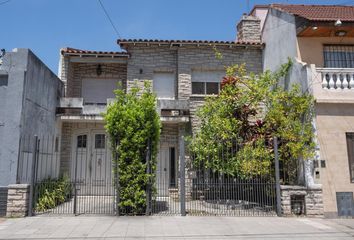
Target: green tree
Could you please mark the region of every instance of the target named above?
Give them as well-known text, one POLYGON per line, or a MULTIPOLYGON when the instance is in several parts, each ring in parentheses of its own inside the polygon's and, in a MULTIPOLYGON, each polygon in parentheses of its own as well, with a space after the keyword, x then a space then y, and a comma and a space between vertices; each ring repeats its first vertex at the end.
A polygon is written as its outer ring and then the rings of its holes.
MULTIPOLYGON (((122 90, 115 90, 116 97, 114 102, 107 107, 107 111, 104 116, 106 123, 105 128, 109 135, 112 146, 113 160, 115 164, 118 164, 120 202, 119 203, 120 209, 127 214, 141 214, 145 212, 146 206, 146 196, 149 183, 153 183, 155 178, 157 149, 160 133, 160 129, 161 125, 159 116, 156 110, 156 97, 151 91, 150 85, 146 81, 142 89, 135 86, 127 94, 122 90), (148 165, 146 161, 149 147, 150 149, 150 161, 151 173, 146 172, 148 165)), ((118 169, 114 168, 114 173, 118 169)))
POLYGON ((224 174, 246 178, 257 176, 266 176, 272 173, 272 166, 274 157, 273 146, 273 137, 277 136, 279 140, 279 153, 282 166, 293 166, 286 171, 289 178, 296 178, 296 168, 298 159, 307 159, 312 156, 314 151, 312 121, 313 98, 309 94, 301 92, 299 86, 293 85, 290 91, 284 90, 278 82, 287 75, 292 65, 291 61, 283 65, 280 70, 274 73, 268 71, 259 75, 246 72, 244 65, 234 65, 227 68, 225 76, 221 84, 220 95, 208 97, 204 105, 198 110, 197 115, 200 121, 200 127, 193 137, 189 138, 189 148, 193 156, 193 163, 224 174))

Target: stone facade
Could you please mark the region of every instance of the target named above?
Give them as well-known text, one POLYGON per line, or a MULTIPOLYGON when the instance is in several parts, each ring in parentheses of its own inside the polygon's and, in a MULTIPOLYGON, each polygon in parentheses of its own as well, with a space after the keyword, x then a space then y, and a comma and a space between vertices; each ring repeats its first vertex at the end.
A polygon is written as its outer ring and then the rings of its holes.
POLYGON ((260 42, 261 40, 261 20, 257 17, 253 16, 243 15, 240 21, 237 26, 237 30, 238 34, 237 35, 237 40, 239 41, 254 42, 260 42))
POLYGON ((309 188, 301 186, 287 186, 281 185, 281 202, 282 214, 286 216, 296 215, 294 211, 296 212, 295 208, 292 212, 292 201, 298 204, 298 208, 303 202, 304 206, 304 209, 302 209, 302 214, 311 217, 322 217, 324 213, 323 207, 322 188, 321 186, 316 186, 309 188))
MULTIPOLYGON (((81 83, 83 78, 97 78, 101 79, 116 78, 122 81, 123 85, 123 89, 129 91, 134 84, 138 84, 140 88, 144 81, 150 81, 153 88, 153 81, 155 73, 168 73, 175 76, 175 89, 173 99, 178 100, 188 100, 189 106, 190 121, 188 122, 177 120, 168 120, 162 123, 162 129, 160 141, 160 147, 175 147, 176 153, 180 152, 180 138, 182 133, 188 128, 187 135, 193 133, 198 126, 199 122, 196 116, 196 111, 204 102, 204 96, 192 96, 192 75, 193 71, 205 71, 216 72, 225 71, 225 66, 245 63, 247 70, 256 74, 262 71, 262 45, 241 45, 232 43, 211 45, 213 44, 193 44, 177 45, 153 43, 149 44, 145 43, 139 43, 135 44, 128 44, 123 48, 130 54, 126 60, 126 64, 108 63, 101 64, 103 72, 98 78, 96 71, 97 63, 84 62, 84 58, 79 62, 66 61, 64 56, 61 65, 62 77, 67 83, 66 97, 82 97, 81 92, 81 83), (215 49, 223 55, 221 59, 216 57, 215 49)), ((72 154, 72 142, 77 131, 90 131, 93 129, 104 129, 102 118, 94 123, 87 122, 83 119, 76 123, 72 122, 63 122, 62 127, 61 150, 61 163, 60 167, 61 173, 70 172, 72 154)), ((192 169, 191 162, 188 154, 185 154, 186 167, 185 171, 186 193, 186 199, 191 200, 192 179, 195 174, 192 169)), ((176 196, 179 190, 174 188, 170 190, 171 197, 176 196)), ((180 158, 177 154, 177 169, 179 169, 179 164, 180 158)), ((178 177, 178 187, 180 184, 178 177)))
POLYGON ((127 71, 126 64, 114 63, 72 63, 69 65, 67 74, 70 80, 67 82, 66 87, 67 85, 66 97, 82 97, 81 93, 82 79, 86 79, 90 78, 97 79, 104 81, 104 79, 115 79, 122 84, 123 89, 126 89, 126 73, 127 71), (102 72, 99 76, 97 73, 97 68, 99 64, 101 67, 102 72))
POLYGON ((8 185, 8 190, 7 211, 7 217, 23 217, 28 215, 29 195, 30 188, 28 184, 12 184, 8 185))
POLYGON ((126 49, 131 56, 128 60, 127 69, 127 76, 128 86, 135 81, 153 80, 154 73, 165 72, 176 74, 175 95, 175 99, 182 100, 190 100, 190 114, 191 124, 193 128, 197 128, 198 122, 195 116, 196 110, 204 103, 204 97, 193 97, 191 91, 192 71, 225 71, 225 66, 245 63, 248 71, 256 73, 262 72, 262 51, 261 46, 253 46, 223 45, 211 46, 184 45, 176 47, 168 45, 150 44, 139 43, 139 44, 126 46, 126 49), (215 57, 215 47, 222 55, 222 60, 215 57))

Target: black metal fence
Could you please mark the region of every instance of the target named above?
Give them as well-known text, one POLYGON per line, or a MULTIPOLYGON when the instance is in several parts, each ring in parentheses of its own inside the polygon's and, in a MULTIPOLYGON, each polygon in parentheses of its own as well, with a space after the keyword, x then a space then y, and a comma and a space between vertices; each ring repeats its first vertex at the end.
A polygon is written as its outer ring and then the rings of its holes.
MULTIPOLYGON (((79 135, 72 139, 72 143, 65 147, 60 146, 61 136, 37 137, 33 136, 21 138, 17 182, 31 184, 30 214, 36 215, 41 214, 94 214, 117 215, 130 215, 129 210, 119 207, 119 177, 114 169, 119 167, 114 165, 110 144, 106 136, 94 137, 91 142, 89 136, 79 135)), ((191 152, 186 155, 177 154, 184 151, 184 141, 180 141, 178 152, 176 147, 161 147, 159 152, 154 180, 150 193, 147 191, 146 211, 140 214, 155 215, 200 215, 223 216, 275 216, 277 211, 275 168, 273 161, 268 167, 264 174, 245 176, 219 172, 193 160, 197 157, 191 152)), ((225 163, 228 158, 224 158, 225 163)))
POLYGON ((7 204, 8 188, 6 187, 0 187, 0 217, 6 216, 7 208, 7 204))

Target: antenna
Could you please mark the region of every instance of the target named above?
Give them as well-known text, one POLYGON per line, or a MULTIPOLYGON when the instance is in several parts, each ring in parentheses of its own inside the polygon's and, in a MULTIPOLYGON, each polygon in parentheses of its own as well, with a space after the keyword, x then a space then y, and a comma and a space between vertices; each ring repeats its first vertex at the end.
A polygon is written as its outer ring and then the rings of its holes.
POLYGON ((251 1, 247 0, 247 12, 251 11, 250 10, 250 2, 251 1))

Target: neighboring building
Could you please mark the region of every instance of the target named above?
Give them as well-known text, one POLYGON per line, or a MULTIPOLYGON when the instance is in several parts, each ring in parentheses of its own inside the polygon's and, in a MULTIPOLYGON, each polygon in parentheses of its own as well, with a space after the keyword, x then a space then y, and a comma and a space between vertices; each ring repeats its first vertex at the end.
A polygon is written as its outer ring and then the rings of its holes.
POLYGON ((265 44, 263 59, 264 70, 275 70, 290 57, 295 62, 290 75, 283 84, 285 88, 289 88, 292 83, 300 83, 304 92, 308 91, 314 95, 316 119, 314 124, 316 128, 319 153, 312 166, 307 166, 307 184, 309 188, 315 187, 318 183, 322 184, 325 216, 354 216, 354 203, 353 199, 354 185, 354 7, 349 6, 323 5, 297 5, 274 4, 270 5, 255 6, 250 15, 260 18, 262 25, 262 40, 265 44))
POLYGON ((96 181, 104 181, 111 178, 110 174, 104 174, 110 166, 110 155, 109 151, 97 154, 98 148, 103 147, 98 142, 105 138, 104 121, 102 115, 106 105, 114 95, 113 91, 117 85, 128 91, 132 85, 141 83, 146 80, 150 81, 158 99, 158 111, 161 117, 162 129, 159 152, 157 175, 157 180, 160 184, 159 195, 165 196, 169 194, 169 189, 176 189, 178 184, 178 161, 180 154, 179 143, 179 137, 185 134, 189 134, 198 124, 195 116, 196 108, 203 103, 205 96, 219 93, 221 80, 225 73, 225 66, 246 63, 248 70, 257 73, 262 72, 262 50, 263 46, 260 42, 260 30, 253 33, 258 35, 258 39, 247 39, 247 27, 244 31, 245 36, 237 41, 197 41, 175 40, 133 40, 119 39, 118 44, 127 52, 107 52, 89 51, 67 48, 61 50, 61 61, 59 74, 66 87, 65 97, 61 99, 60 112, 59 117, 62 124, 61 153, 61 172, 70 174, 73 178, 73 168, 84 169, 79 175, 86 176, 104 176, 105 179, 90 179, 96 181), (77 147, 86 150, 81 152, 80 158, 87 160, 79 161, 79 166, 75 168, 75 156, 77 147), (215 48, 223 55, 222 59, 216 59, 215 48), (91 168, 81 167, 87 165, 90 160, 91 168), (103 174, 95 174, 91 171, 98 171, 103 174), (94 156, 92 161, 88 156, 94 156))
POLYGON ((64 91, 63 85, 59 78, 28 49, 15 49, 11 52, 7 52, 2 58, 2 62, 0 65, 0 159, 0 186, 6 186, 16 183, 19 169, 18 163, 21 139, 26 136, 43 135, 50 134, 55 135, 57 126, 56 123, 56 109, 64 91))

